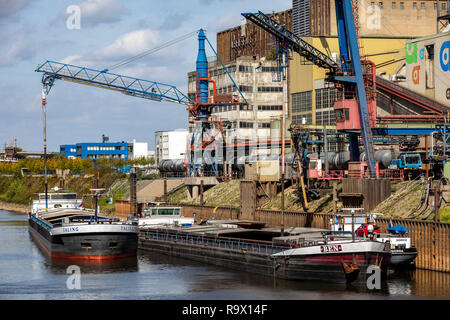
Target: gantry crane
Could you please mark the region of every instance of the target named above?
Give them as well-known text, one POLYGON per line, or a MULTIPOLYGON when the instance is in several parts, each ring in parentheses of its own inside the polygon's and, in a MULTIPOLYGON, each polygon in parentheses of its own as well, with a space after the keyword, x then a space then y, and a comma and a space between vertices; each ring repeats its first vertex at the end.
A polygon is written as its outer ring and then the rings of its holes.
POLYGON ((352 161, 359 161, 358 135, 361 134, 367 157, 369 172, 371 176, 376 176, 376 162, 374 153, 372 131, 371 127, 375 127, 376 115, 375 84, 375 72, 373 64, 365 60, 361 61, 357 30, 353 11, 352 0, 335 0, 337 25, 340 54, 340 61, 335 61, 319 50, 297 36, 280 24, 260 11, 256 13, 241 13, 245 18, 273 35, 276 41, 277 62, 282 72, 282 77, 285 79, 287 64, 283 63, 290 51, 296 52, 315 65, 328 70, 328 81, 333 82, 339 90, 341 99, 335 103, 336 121, 336 128, 347 133, 349 137, 351 157, 352 161))
MULTIPOLYGON (((198 41, 199 45, 196 68, 197 80, 197 93, 195 99, 190 98, 179 90, 175 86, 147 80, 111 73, 107 68, 101 71, 89 68, 76 66, 70 64, 48 61, 38 66, 35 72, 43 72, 42 81, 43 86, 42 99, 43 108, 46 103, 46 96, 57 80, 63 80, 120 92, 127 95, 161 102, 166 101, 186 105, 194 120, 195 126, 191 141, 188 147, 189 155, 187 166, 189 175, 194 176, 199 175, 204 165, 209 162, 210 167, 215 175, 218 175, 218 159, 214 151, 223 146, 213 145, 219 135, 224 135, 224 130, 220 119, 211 119, 211 108, 221 103, 215 103, 215 83, 209 78, 208 63, 205 51, 205 41, 207 41, 219 60, 223 64, 212 47, 203 30, 201 28, 198 33, 198 41), (214 83, 213 97, 209 97, 209 81, 214 83)), ((243 100, 234 101, 238 104, 247 104, 246 100, 225 67, 223 66, 243 100)), ((44 149, 45 147, 46 137, 44 137, 44 149)))

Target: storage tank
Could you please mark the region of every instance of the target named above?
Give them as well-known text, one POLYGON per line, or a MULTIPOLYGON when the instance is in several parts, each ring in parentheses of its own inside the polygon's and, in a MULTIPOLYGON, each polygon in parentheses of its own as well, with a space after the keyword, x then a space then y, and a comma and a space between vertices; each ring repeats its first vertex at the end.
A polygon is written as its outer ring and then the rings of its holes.
POLYGON ((163 160, 159 163, 158 168, 160 172, 170 172, 171 168, 172 162, 171 160, 166 159, 164 160, 163 160))
MULTIPOLYGON (((334 158, 336 154, 336 152, 330 152, 332 151, 326 153, 329 167, 329 169, 335 169, 333 164, 334 158)), ((315 159, 319 158, 318 153, 311 153, 306 156, 309 158, 315 158, 315 159)), ((321 160, 325 162, 325 153, 321 153, 320 158, 321 160)))
POLYGON ((173 170, 173 171, 178 172, 184 172, 185 170, 184 160, 180 159, 176 159, 178 160, 173 160, 173 166, 172 164, 173 170))
POLYGON ((348 164, 347 164, 350 160, 350 152, 348 151, 345 151, 341 152, 335 153, 334 157, 333 155, 332 165, 330 167, 332 166, 334 170, 335 169, 339 170, 343 170, 348 168, 348 164))
POLYGON ((245 168, 245 165, 247 158, 246 156, 242 156, 235 159, 237 160, 234 166, 233 166, 237 171, 244 172, 245 168))
MULTIPOLYGON (((378 163, 379 161, 379 168, 382 169, 387 169, 391 164, 393 160, 398 159, 399 155, 399 151, 395 149, 391 148, 393 149, 387 149, 379 150, 375 151, 375 158, 378 163)), ((366 155, 365 151, 361 153, 360 157, 360 161, 367 161, 366 155)))

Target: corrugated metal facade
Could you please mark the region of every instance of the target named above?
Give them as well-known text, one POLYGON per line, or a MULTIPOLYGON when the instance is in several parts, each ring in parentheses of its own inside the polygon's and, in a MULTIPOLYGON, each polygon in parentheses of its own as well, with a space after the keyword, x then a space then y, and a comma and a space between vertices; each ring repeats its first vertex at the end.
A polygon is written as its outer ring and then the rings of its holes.
POLYGON ((293 0, 293 7, 292 11, 293 23, 293 33, 298 36, 310 35, 310 18, 311 0, 293 0))
POLYGON ((330 0, 293 0, 293 31, 296 36, 305 36, 309 35, 318 36, 323 36, 330 35, 331 31, 331 5, 330 0))
MULTIPOLYGON (((244 25, 233 28, 217 33, 217 52, 221 60, 225 63, 233 61, 237 58, 243 56, 252 56, 256 55, 262 57, 267 56, 272 49, 272 45, 274 44, 272 36, 261 28, 250 22, 244 25)), ((288 10, 277 13, 271 14, 269 16, 273 16, 276 21, 290 30, 292 30, 292 10, 288 10)))

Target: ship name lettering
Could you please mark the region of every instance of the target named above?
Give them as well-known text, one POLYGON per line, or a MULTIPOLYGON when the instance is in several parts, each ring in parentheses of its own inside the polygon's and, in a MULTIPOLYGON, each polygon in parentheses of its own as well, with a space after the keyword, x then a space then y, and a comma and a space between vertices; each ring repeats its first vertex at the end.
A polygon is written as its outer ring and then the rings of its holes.
POLYGON ((121 226, 121 230, 124 231, 133 231, 133 227, 131 226, 121 226))
POLYGON ((342 246, 340 245, 322 245, 324 246, 320 246, 320 249, 321 253, 334 252, 338 252, 342 251, 342 246))
POLYGON ((65 227, 64 229, 63 227, 63 232, 75 232, 79 231, 78 227, 65 227))

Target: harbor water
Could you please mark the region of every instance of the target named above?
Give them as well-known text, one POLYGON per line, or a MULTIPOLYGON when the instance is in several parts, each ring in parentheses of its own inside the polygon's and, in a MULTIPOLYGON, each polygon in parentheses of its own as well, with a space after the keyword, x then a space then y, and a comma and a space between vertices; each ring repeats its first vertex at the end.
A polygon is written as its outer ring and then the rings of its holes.
POLYGON ((170 257, 145 251, 139 251, 137 257, 104 263, 91 263, 50 259, 43 254, 29 235, 26 214, 0 210, 0 299, 31 300, 137 300, 145 299, 158 300, 251 300, 360 299, 450 299, 450 274, 421 270, 390 273, 388 279, 382 283, 381 289, 372 290, 339 284, 279 280, 271 278, 170 257))

